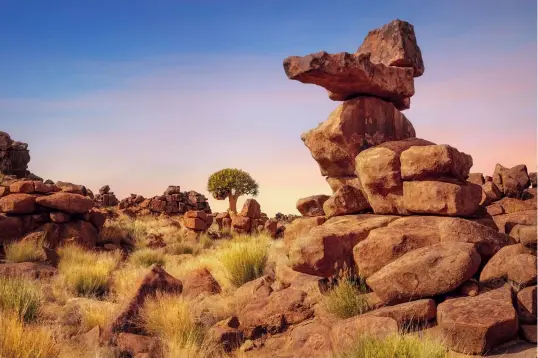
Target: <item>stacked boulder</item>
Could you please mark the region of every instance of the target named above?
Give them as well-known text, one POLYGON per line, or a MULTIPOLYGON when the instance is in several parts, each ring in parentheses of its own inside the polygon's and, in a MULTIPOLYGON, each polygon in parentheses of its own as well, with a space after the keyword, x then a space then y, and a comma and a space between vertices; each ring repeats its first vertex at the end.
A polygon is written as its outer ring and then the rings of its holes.
POLYGON ((213 216, 209 213, 204 212, 206 211, 196 210, 190 210, 185 213, 183 219, 183 223, 185 228, 198 232, 204 231, 208 229, 212 225, 213 221, 213 216))
POLYGON ((31 232, 44 232, 45 240, 51 249, 66 242, 72 242, 90 248, 95 247, 98 239, 98 233, 105 221, 106 217, 94 207, 93 199, 80 193, 73 193, 77 187, 73 185, 61 187, 55 184, 30 180, 18 180, 7 186, 0 186, 0 244, 19 239, 31 232))
POLYGON ((247 199, 244 204, 241 212, 237 213, 224 212, 216 214, 215 219, 220 231, 231 231, 242 234, 249 234, 265 230, 273 237, 277 237, 283 230, 283 225, 279 225, 277 221, 273 219, 269 219, 267 215, 261 212, 260 204, 254 199, 247 199))
POLYGON ((101 207, 110 207, 115 206, 119 204, 119 201, 113 192, 110 191, 110 189, 109 185, 105 185, 99 189, 99 192, 94 198, 96 206, 101 207))
POLYGON ((194 191, 185 192, 181 192, 180 186, 169 186, 161 196, 156 196, 152 198, 145 198, 141 195, 131 194, 131 196, 120 201, 118 207, 121 211, 131 216, 158 215, 162 214, 170 216, 173 215, 182 215, 189 211, 201 211, 210 214, 211 210, 207 198, 203 195, 194 191))
POLYGON ((12 140, 8 133, 0 131, 0 174, 12 175, 18 178, 23 178, 28 177, 31 173, 27 170, 30 159, 30 156, 28 148, 28 144, 12 140))
MULTIPOLYGON (((536 287, 536 195, 529 187, 530 180, 525 166, 508 169, 498 165, 490 181, 469 172, 473 164, 472 157, 446 144, 439 145, 417 137, 413 126, 401 111, 410 107, 410 98, 414 93, 414 78, 424 74, 424 66, 412 24, 397 19, 379 29, 371 31, 355 54, 343 53, 333 55, 322 52, 302 57, 289 57, 284 62, 284 70, 290 79, 325 87, 331 99, 342 102, 324 123, 302 135, 302 139, 316 161, 333 192, 332 196, 316 195, 298 200, 297 208, 302 215, 285 230, 284 241, 292 270, 304 274, 330 279, 349 266, 364 280, 379 304, 392 306, 400 303, 434 298, 439 304, 429 319, 436 318, 443 334, 451 337, 450 348, 458 352, 482 353, 497 345, 517 337, 519 327, 517 310, 521 307, 510 299, 522 289, 536 287), (492 217, 492 205, 497 205, 500 218, 492 217)), ((536 331, 536 311, 534 307, 532 328, 536 331)))

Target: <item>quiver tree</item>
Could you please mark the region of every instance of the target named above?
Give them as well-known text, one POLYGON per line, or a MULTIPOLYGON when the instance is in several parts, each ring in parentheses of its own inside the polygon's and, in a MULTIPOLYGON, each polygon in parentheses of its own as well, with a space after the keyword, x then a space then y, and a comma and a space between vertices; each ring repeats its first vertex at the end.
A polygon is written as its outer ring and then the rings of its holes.
POLYGON ((229 199, 229 211, 236 213, 237 211, 237 200, 240 196, 245 195, 257 196, 259 187, 255 180, 246 172, 242 170, 233 168, 226 168, 211 174, 208 180, 207 189, 213 196, 216 200, 222 200, 229 199))

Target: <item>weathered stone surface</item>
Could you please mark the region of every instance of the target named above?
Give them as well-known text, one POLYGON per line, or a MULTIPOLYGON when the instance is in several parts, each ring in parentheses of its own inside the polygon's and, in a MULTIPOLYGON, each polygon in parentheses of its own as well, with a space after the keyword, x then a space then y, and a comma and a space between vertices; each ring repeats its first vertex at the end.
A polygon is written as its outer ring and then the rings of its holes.
POLYGON ((537 286, 536 285, 528 287, 521 290, 517 294, 517 309, 520 322, 528 324, 536 324, 537 320, 537 286))
POLYGON ((532 225, 518 225, 520 224, 514 226, 511 230, 509 234, 515 241, 520 243, 527 247, 532 248, 536 250, 537 246, 537 227, 532 225))
POLYGON ((494 284, 499 281, 510 280, 524 287, 536 283, 537 274, 536 269, 537 265, 536 260, 535 251, 521 244, 506 246, 500 250, 491 258, 483 269, 480 275, 480 282, 485 283, 494 284))
POLYGON ((26 177, 30 174, 27 169, 30 158, 28 147, 29 146, 25 143, 14 141, 11 138, 7 133, 0 131, 0 173, 10 175, 14 175, 15 177, 22 178, 26 177))
POLYGON ((459 287, 458 292, 462 295, 468 296, 472 296, 473 297, 478 295, 480 287, 479 288, 479 283, 475 280, 471 279, 463 284, 459 287))
POLYGON ((356 245, 353 250, 354 258, 360 277, 367 278, 386 265, 401 257, 407 253, 420 248, 439 243, 450 242, 465 242, 474 244, 484 263, 503 247, 511 243, 510 239, 507 235, 480 224, 459 218, 428 216, 414 216, 396 219, 385 227, 375 229, 370 232, 367 238, 356 245))
POLYGON ((482 173, 469 173, 469 174, 466 180, 474 184, 480 185, 484 185, 485 184, 485 180, 484 177, 482 173))
POLYGON ((482 185, 482 188, 485 194, 487 199, 487 203, 491 203, 501 199, 502 198, 502 194, 501 192, 495 184, 491 181, 489 181, 482 185))
POLYGON ((510 168, 506 168, 499 164, 497 164, 493 176, 493 181, 505 196, 511 197, 520 198, 524 189, 531 185, 527 171, 527 167, 524 165, 520 165, 510 168))
POLYGON ((80 246, 85 247, 90 249, 95 247, 98 239, 98 233, 95 227, 90 223, 86 221, 82 220, 74 220, 60 225, 56 225, 59 229, 60 234, 59 235, 58 243, 75 243, 80 246))
POLYGON ((231 226, 234 231, 238 233, 249 233, 252 229, 252 218, 239 215, 233 215, 231 219, 231 226))
POLYGON ((203 293, 216 294, 221 292, 221 288, 218 282, 214 278, 209 271, 205 268, 201 268, 190 272, 184 277, 182 277, 183 289, 183 295, 191 297, 195 297, 203 293))
POLYGON ((117 338, 116 345, 119 349, 121 353, 134 357, 140 354, 147 354, 151 357, 155 357, 159 356, 162 352, 162 348, 160 343, 157 338, 142 335, 127 333, 119 333, 117 338))
POLYGON ((537 326, 536 324, 532 325, 528 324, 522 324, 520 328, 521 330, 521 334, 524 339, 529 342, 535 344, 538 342, 537 339, 537 326))
POLYGON ((508 233, 517 225, 530 225, 537 226, 537 210, 527 210, 525 211, 521 211, 508 214, 497 215, 492 217, 500 232, 508 233))
POLYGON ((273 334, 281 332, 286 326, 299 323, 313 316, 314 312, 305 302, 306 292, 290 288, 282 290, 275 292, 266 297, 258 297, 252 302, 247 304, 240 312, 238 317, 241 324, 241 328, 246 338, 256 338, 264 334, 273 334))
POLYGON ((360 190, 361 189, 348 185, 343 185, 327 200, 323 203, 323 210, 328 219, 330 217, 359 213, 371 207, 360 190))
POLYGON ((69 214, 61 212, 51 212, 50 214, 49 212, 50 219, 52 222, 57 223, 65 223, 69 221, 71 217, 69 214))
POLYGON ((394 103, 400 109, 405 109, 406 98, 413 96, 415 92, 413 76, 414 70, 410 68, 389 67, 382 64, 373 64, 369 53, 356 55, 344 52, 333 55, 323 51, 317 53, 301 57, 297 56, 292 56, 285 59, 283 65, 288 78, 309 84, 313 84, 323 87, 331 93, 333 98, 340 100, 349 99, 361 95, 368 95, 378 97, 394 103))
POLYGON ((15 193, 0 198, 0 212, 11 214, 28 214, 33 213, 36 209, 36 197, 32 195, 23 193, 15 193))
POLYGON ((318 216, 316 217, 300 217, 296 219, 290 224, 286 227, 283 238, 284 244, 288 249, 294 241, 300 237, 307 235, 310 230, 315 227, 323 224, 326 220, 326 216, 318 216))
POLYGON ((367 279, 368 286, 385 302, 395 301, 400 302, 428 297, 452 291, 473 276, 479 268, 481 260, 479 255, 475 248, 474 244, 458 242, 446 242, 421 248, 410 252, 385 266, 367 279))
POLYGON ((95 204, 91 198, 76 194, 65 192, 60 192, 45 196, 39 197, 36 199, 36 203, 41 206, 62 211, 71 214, 80 214, 88 212, 95 204))
POLYGON ((516 312, 512 304, 512 293, 510 287, 505 287, 476 296, 451 299, 440 304, 437 308, 437 321, 450 349, 467 354, 481 354, 495 347, 516 337, 518 330, 518 321, 516 312))
POLYGON ((264 225, 264 229, 272 238, 276 238, 278 235, 278 221, 274 219, 270 219, 266 221, 264 225))
POLYGON ((21 180, 13 183, 9 186, 9 191, 12 193, 28 193, 26 194, 34 193, 35 191, 34 181, 21 180))
POLYGON ((407 149, 413 146, 418 146, 433 145, 434 143, 421 139, 415 138, 404 140, 387 142, 372 148, 367 149, 359 153, 356 159, 356 172, 361 181, 364 193, 375 214, 407 214, 403 200, 403 183, 400 171, 400 154, 407 149))
POLYGON ((252 219, 257 219, 261 218, 261 211, 260 204, 254 199, 247 199, 244 204, 242 210, 240 214, 241 216, 248 217, 252 219))
POLYGON ((461 152, 454 148, 448 145, 431 145, 429 146, 420 146, 412 147, 402 152, 400 157, 401 167, 401 175, 403 180, 414 180, 433 179, 445 177, 456 178, 454 179, 465 180, 469 174, 469 171, 473 164, 472 156, 461 152))
POLYGON ((186 228, 193 230, 202 231, 200 230, 205 230, 207 226, 205 221, 199 218, 188 217, 184 217, 184 224, 186 228))
POLYGON ((139 320, 139 313, 145 302, 150 297, 155 297, 157 292, 173 294, 181 294, 183 287, 182 282, 169 274, 161 267, 154 265, 138 286, 136 293, 122 312, 114 319, 110 325, 106 327, 101 337, 101 342, 109 342, 114 340, 120 332, 139 334, 141 330, 137 323, 139 320))
POLYGON ((475 213, 479 209, 482 196, 482 190, 480 186, 469 182, 429 181, 413 181, 403 183, 403 198, 405 207, 408 212, 418 214, 429 214, 453 216, 469 216, 475 213))
POLYGON ((9 241, 20 238, 25 233, 26 229, 24 221, 19 217, 13 217, 0 214, 0 245, 3 245, 4 242, 9 241))
POLYGON ((414 137, 416 132, 409 120, 390 103, 374 97, 361 97, 345 102, 337 107, 330 115, 328 119, 317 127, 307 132, 302 134, 301 138, 319 165, 322 175, 333 177, 355 176, 355 157, 364 149, 384 142, 414 137))
POLYGON ((333 193, 334 193, 343 185, 348 185, 353 186, 362 190, 362 185, 359 178, 355 176, 347 176, 343 177, 327 177, 326 180, 329 185, 330 186, 333 193))
POLYGON ((205 222, 207 218, 207 214, 203 211, 197 210, 190 210, 186 212, 184 216, 186 218, 197 218, 205 222))
POLYGON ((424 325, 429 321, 436 317, 436 305, 434 300, 430 299, 423 299, 415 301, 404 303, 392 306, 383 307, 366 313, 365 315, 371 315, 381 317, 389 317, 393 319, 397 322, 400 329, 404 329, 411 326, 414 327, 424 325))
POLYGON ((354 215, 335 217, 328 220, 323 225, 312 228, 306 235, 296 239, 292 244, 289 251, 289 255, 291 266, 296 271, 316 276, 327 277, 335 273, 345 265, 349 267, 353 266, 353 257, 352 250, 355 245, 366 238, 371 230, 385 226, 398 218, 391 216, 366 215, 354 215))
POLYGON ((214 325, 210 328, 208 332, 208 336, 210 341, 222 346, 225 351, 228 352, 240 347, 243 342, 243 333, 239 329, 240 323, 237 317, 234 316, 219 322, 214 325))
POLYGON ((296 205, 297 210, 301 213, 301 215, 310 217, 321 216, 325 215, 323 208, 323 203, 331 197, 327 195, 314 195, 308 197, 299 199, 296 205))
POLYGON ((331 337, 334 347, 343 348, 353 345, 359 337, 365 335, 373 337, 381 338, 398 333, 398 324, 393 318, 387 317, 379 317, 371 315, 363 315, 336 321, 333 325, 331 331, 331 337))
POLYGON ((381 63, 387 66, 404 67, 409 67, 414 69, 414 77, 420 77, 425 70, 420 48, 418 47, 413 25, 405 21, 397 19, 377 29, 371 30, 365 38, 362 44, 355 54, 371 53, 371 61, 374 63, 381 63))
POLYGON ((537 172, 532 172, 528 173, 528 174, 531 186, 534 188, 538 187, 537 186, 537 172))

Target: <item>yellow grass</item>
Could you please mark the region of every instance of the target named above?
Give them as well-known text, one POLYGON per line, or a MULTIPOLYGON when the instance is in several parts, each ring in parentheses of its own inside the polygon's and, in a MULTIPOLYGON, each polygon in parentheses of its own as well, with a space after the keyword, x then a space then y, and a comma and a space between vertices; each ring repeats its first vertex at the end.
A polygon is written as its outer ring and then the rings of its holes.
POLYGON ((112 272, 120 262, 121 254, 119 251, 111 252, 91 252, 77 246, 67 246, 59 249, 60 261, 59 266, 60 278, 67 289, 81 296, 92 296, 105 294, 109 288, 109 279, 112 272))
POLYGON ((359 315, 369 310, 368 301, 364 298, 363 294, 367 292, 366 286, 353 277, 347 269, 343 269, 339 275, 337 284, 330 288, 329 292, 324 298, 324 303, 328 311, 339 318, 346 318, 359 315))
POLYGON ((395 334, 384 338, 365 337, 360 337, 355 343, 352 348, 344 353, 333 356, 336 358, 446 358, 448 355, 448 349, 439 342, 433 339, 425 337, 420 337, 408 335, 399 335, 395 334))
POLYGON ((122 302, 131 298, 135 293, 138 286, 140 282, 143 278, 149 271, 149 269, 144 267, 135 267, 128 265, 117 270, 113 273, 112 278, 112 286, 111 290, 116 301, 122 302))
POLYGON ((44 255, 43 251, 41 247, 41 242, 37 242, 32 240, 25 241, 18 241, 7 244, 4 248, 5 252, 6 261, 14 263, 27 262, 40 261, 44 259, 44 255))
POLYGON ((161 265, 165 265, 165 257, 164 253, 160 250, 155 250, 147 248, 143 248, 133 252, 129 258, 129 262, 133 265, 137 267, 148 267, 154 264, 161 265))
POLYGON ((96 326, 98 326, 102 329, 113 319, 116 312, 116 306, 115 306, 109 302, 101 302, 97 305, 81 305, 80 309, 81 319, 79 329, 79 333, 83 333, 87 332, 96 326))
POLYGON ((11 358, 55 358, 59 356, 60 352, 59 345, 54 341, 52 331, 47 328, 32 324, 24 324, 17 314, 11 312, 0 311, 0 357, 11 358))
POLYGON ((0 309, 4 312, 10 312, 15 314, 26 322, 35 321, 38 317, 41 310, 43 299, 41 288, 38 282, 22 277, 8 277, 0 276, 0 309))

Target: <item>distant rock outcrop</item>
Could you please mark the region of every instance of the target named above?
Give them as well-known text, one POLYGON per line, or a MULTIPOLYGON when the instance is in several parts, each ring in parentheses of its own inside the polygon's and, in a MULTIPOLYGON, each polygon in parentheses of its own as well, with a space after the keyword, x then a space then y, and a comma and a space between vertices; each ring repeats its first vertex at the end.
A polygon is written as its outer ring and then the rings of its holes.
POLYGON ((8 133, 0 131, 0 174, 12 175, 18 178, 23 178, 27 177, 31 174, 28 170, 28 164, 30 160, 30 156, 28 148, 28 144, 12 140, 8 133))

